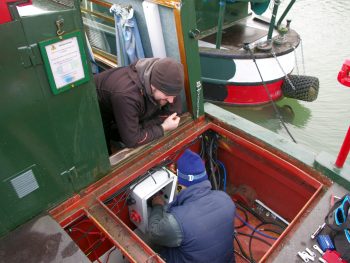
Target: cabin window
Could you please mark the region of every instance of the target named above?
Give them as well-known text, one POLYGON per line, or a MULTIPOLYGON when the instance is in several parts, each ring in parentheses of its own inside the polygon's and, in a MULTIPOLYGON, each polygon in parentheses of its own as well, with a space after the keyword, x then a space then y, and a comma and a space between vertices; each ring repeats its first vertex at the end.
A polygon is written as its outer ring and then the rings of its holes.
MULTIPOLYGON (((159 4, 155 6, 159 20, 149 20, 146 16, 148 7, 144 5, 142 1, 133 0, 131 1, 121 0, 115 3, 124 6, 131 6, 134 10, 134 14, 138 27, 145 55, 145 57, 160 57, 161 54, 165 57, 171 57, 180 61, 179 47, 178 42, 174 14, 173 9, 159 4), (159 41, 163 41, 164 52, 162 53, 156 53, 159 46, 159 41)), ((102 70, 117 66, 116 35, 114 15, 109 12, 111 4, 105 2, 90 0, 83 0, 81 4, 81 8, 84 26, 87 37, 92 49, 94 56, 102 70)))

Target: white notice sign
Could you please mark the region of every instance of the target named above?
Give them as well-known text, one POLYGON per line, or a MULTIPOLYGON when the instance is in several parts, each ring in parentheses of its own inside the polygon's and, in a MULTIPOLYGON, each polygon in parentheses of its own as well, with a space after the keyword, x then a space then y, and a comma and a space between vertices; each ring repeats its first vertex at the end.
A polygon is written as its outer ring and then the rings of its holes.
POLYGON ((61 41, 45 46, 46 51, 54 79, 57 89, 59 89, 65 86, 84 78, 85 77, 84 72, 81 55, 78 43, 77 37, 74 37, 61 41))

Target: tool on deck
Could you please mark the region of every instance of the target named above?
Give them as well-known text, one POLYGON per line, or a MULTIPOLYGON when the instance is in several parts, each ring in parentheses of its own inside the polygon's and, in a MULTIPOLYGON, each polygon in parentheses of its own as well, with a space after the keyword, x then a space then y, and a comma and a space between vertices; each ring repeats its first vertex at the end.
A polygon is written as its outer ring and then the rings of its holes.
POLYGON ((335 199, 340 200, 341 198, 341 197, 331 194, 330 199, 331 199, 330 201, 330 205, 332 208, 335 202, 335 199))
POLYGON ((313 244, 313 248, 316 250, 322 255, 324 254, 324 252, 319 246, 315 244, 314 246, 313 244))
POLYGON ((324 228, 326 224, 326 223, 321 224, 323 225, 319 225, 315 232, 311 235, 311 239, 315 239, 315 236, 316 238, 319 234, 324 228))
POLYGON ((329 250, 335 250, 334 244, 333 243, 329 235, 318 235, 317 238, 317 242, 322 250, 324 251, 329 250))
POLYGON ((305 250, 311 257, 315 258, 316 256, 316 255, 313 251, 308 248, 305 249, 305 250))
POLYGON ((314 261, 314 257, 313 257, 305 251, 300 252, 299 250, 298 254, 301 259, 305 262, 309 262, 310 260, 314 261))
POLYGON ((348 262, 344 260, 338 252, 333 250, 334 251, 328 250, 327 250, 322 257, 326 262, 333 263, 346 263, 348 262))

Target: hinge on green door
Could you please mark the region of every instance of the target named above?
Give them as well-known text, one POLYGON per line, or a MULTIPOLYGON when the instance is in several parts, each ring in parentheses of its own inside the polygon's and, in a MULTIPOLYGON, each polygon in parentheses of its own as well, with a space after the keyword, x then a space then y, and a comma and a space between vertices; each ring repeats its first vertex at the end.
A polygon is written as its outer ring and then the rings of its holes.
POLYGON ((22 66, 25 68, 31 67, 32 66, 39 65, 43 63, 41 57, 39 49, 37 45, 38 44, 31 44, 33 45, 20 47, 19 46, 18 50, 20 54, 21 62, 22 66))

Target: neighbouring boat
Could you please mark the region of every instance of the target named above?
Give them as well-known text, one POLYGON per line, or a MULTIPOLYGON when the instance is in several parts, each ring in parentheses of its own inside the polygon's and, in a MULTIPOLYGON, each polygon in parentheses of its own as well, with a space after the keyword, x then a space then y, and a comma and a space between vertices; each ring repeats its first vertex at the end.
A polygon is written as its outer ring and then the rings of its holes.
MULTIPOLYGON (((33 0, 31 5, 15 7, 24 1, 7 0, 5 7, 11 17, 0 22, 0 79, 1 83, 0 110, 0 263, 68 262, 164 262, 152 245, 148 243, 143 234, 147 228, 148 199, 161 189, 169 200, 175 195, 177 157, 187 148, 199 153, 206 162, 208 174, 214 188, 228 193, 237 205, 236 231, 226 235, 234 235, 236 262, 294 262, 301 258, 306 247, 311 249, 317 242, 309 237, 323 222, 334 196, 343 196, 350 191, 350 167, 344 163, 350 148, 350 132, 338 159, 326 152, 316 153, 308 149, 208 102, 204 103, 200 69, 201 65, 197 39, 191 33, 196 26, 194 0, 152 0, 152 9, 157 11, 163 29, 161 33, 166 54, 182 62, 186 79, 180 127, 160 139, 135 149, 125 149, 109 156, 105 142, 92 73, 88 58, 88 43, 83 35, 85 31, 91 44, 99 70, 115 66, 117 60, 106 51, 113 49, 114 33, 111 29, 114 21, 109 14, 111 4, 132 5, 138 21, 146 56, 153 55, 152 45, 145 16, 144 2, 140 0, 115 0, 108 2, 97 0, 33 0)), ((345 83, 349 83, 349 62, 338 77, 345 83)))
POLYGON ((301 39, 298 33, 292 29, 291 20, 283 21, 292 7, 295 1, 291 0, 289 5, 284 9, 278 21, 276 17, 281 0, 262 0, 250 1, 242 0, 234 1, 204 1, 196 0, 197 29, 192 32, 199 41, 199 50, 201 62, 201 68, 204 91, 204 98, 209 101, 220 102, 231 105, 258 105, 281 99, 283 96, 311 102, 317 98, 319 86, 318 79, 314 77, 291 74, 294 68, 297 57, 296 53, 301 43, 301 39), (259 16, 268 8, 270 3, 273 7, 271 19, 259 16))

